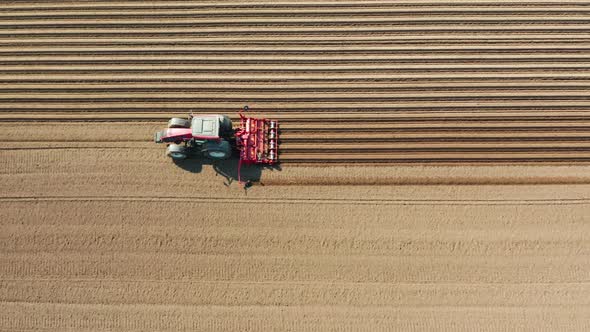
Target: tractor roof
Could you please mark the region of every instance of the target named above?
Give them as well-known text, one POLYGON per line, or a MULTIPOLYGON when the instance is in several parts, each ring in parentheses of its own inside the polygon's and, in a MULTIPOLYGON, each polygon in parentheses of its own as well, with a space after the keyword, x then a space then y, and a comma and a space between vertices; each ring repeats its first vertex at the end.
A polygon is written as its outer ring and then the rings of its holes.
POLYGON ((192 135, 196 137, 219 137, 220 121, 218 115, 197 115, 192 118, 191 127, 192 131, 192 135))

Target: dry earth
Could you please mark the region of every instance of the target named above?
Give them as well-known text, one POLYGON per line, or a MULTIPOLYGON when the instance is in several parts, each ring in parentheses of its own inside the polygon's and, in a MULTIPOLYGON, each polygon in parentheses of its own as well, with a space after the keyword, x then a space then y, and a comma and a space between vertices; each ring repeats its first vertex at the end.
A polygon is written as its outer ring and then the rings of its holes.
POLYGON ((586 1, 330 1, 2 1, 0 12, 0 331, 216 331, 475 330, 479 331, 540 330, 590 331, 590 114, 590 4, 586 1), (150 139, 169 117, 193 111, 233 114, 247 102, 255 113, 282 119, 281 169, 246 169, 246 176, 259 182, 246 192, 236 182, 236 160, 210 166, 192 160, 175 166, 150 139))

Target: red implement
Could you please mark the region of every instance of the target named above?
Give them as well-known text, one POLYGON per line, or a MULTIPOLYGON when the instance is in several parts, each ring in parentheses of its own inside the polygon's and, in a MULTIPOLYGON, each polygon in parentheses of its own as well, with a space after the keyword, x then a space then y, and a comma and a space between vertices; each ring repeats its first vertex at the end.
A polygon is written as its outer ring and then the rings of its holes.
POLYGON ((242 163, 251 164, 265 164, 270 165, 278 163, 278 148, 279 124, 277 120, 272 120, 261 118, 253 118, 244 116, 240 111, 240 126, 235 133, 237 147, 240 152, 240 157, 238 171, 238 178, 241 183, 239 171, 242 163))

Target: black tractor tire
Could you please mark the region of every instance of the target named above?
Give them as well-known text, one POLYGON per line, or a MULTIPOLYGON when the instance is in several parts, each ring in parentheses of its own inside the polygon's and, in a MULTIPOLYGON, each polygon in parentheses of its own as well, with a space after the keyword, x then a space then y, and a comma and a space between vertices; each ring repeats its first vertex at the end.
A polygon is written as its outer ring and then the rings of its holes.
POLYGON ((178 118, 171 118, 168 123, 168 128, 190 128, 191 124, 191 123, 188 119, 178 118))
POLYGON ((203 155, 208 158, 214 160, 224 160, 230 158, 231 154, 232 154, 232 150, 231 146, 229 142, 225 140, 218 141, 220 142, 214 141, 210 141, 206 142, 202 151, 203 155))
POLYGON ((226 135, 233 133, 233 129, 232 122, 230 118, 224 115, 223 114, 220 118, 220 132, 226 135))
POLYGON ((167 153, 166 151, 167 156, 173 159, 174 160, 182 160, 186 159, 188 155, 188 151, 186 147, 187 146, 181 145, 172 144, 167 147, 167 153))

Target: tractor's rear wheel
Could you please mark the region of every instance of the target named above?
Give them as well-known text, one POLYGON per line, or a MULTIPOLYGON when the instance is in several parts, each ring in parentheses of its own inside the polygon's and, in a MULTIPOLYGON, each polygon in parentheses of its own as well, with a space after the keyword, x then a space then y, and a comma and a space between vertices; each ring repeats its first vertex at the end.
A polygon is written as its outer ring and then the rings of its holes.
POLYGON ((231 150, 231 146, 229 142, 224 140, 218 142, 214 141, 210 141, 206 143, 202 152, 207 158, 214 160, 221 160, 228 159, 231 155, 232 151, 231 150))
POLYGON ((232 122, 230 118, 224 115, 220 117, 220 131, 226 135, 233 133, 233 131, 232 122))
POLYGON ((171 118, 168 123, 168 128, 190 128, 191 124, 191 123, 189 120, 181 118, 171 118))
POLYGON ((186 147, 182 145, 181 145, 172 144, 168 146, 167 151, 167 156, 175 160, 182 160, 186 159, 188 155, 188 151, 186 147))

